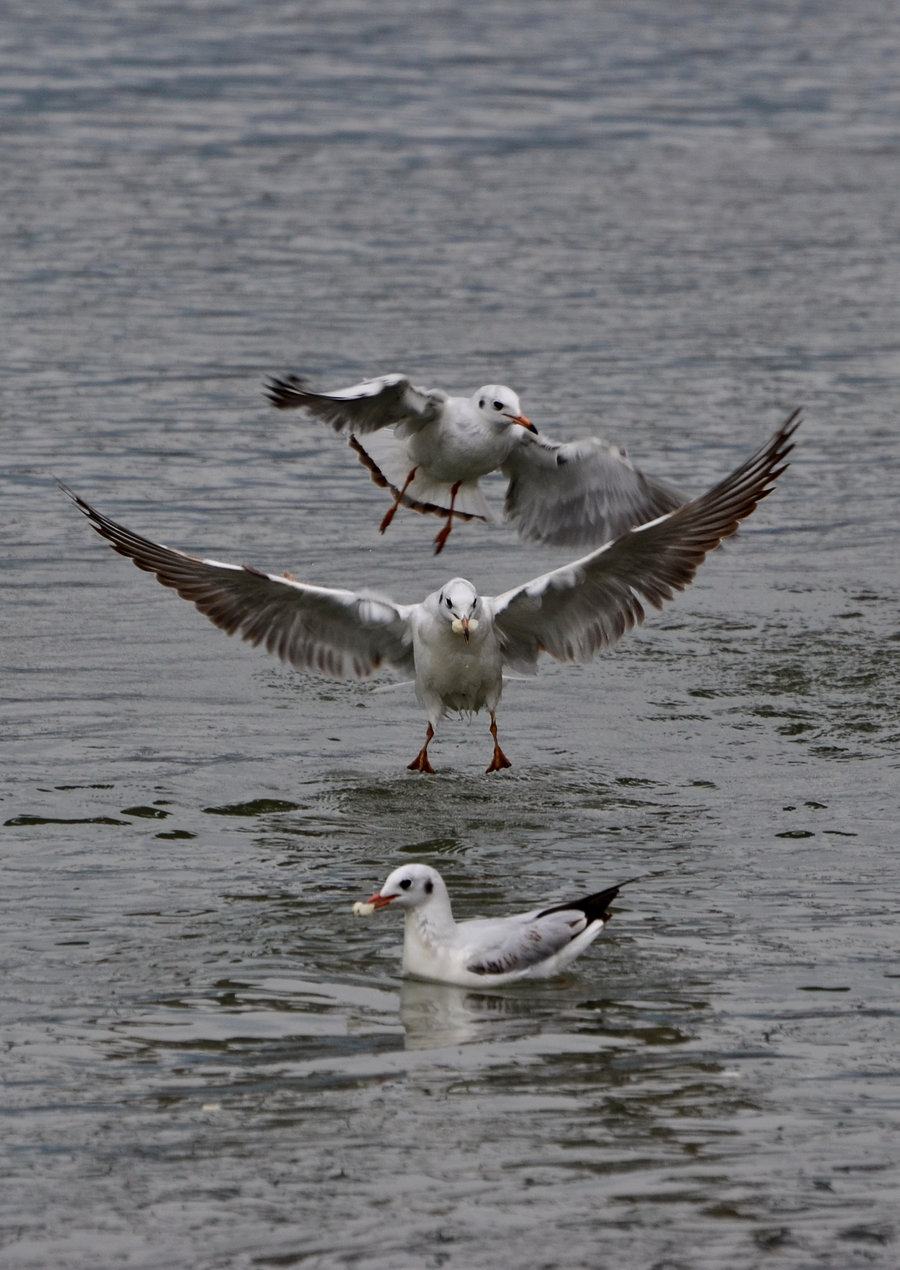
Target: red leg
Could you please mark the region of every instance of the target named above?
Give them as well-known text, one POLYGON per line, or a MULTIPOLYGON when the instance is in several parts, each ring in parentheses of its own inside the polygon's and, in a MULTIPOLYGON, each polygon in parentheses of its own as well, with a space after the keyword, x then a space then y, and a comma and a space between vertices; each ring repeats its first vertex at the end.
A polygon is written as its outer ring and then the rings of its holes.
POLYGON ((451 531, 456 497, 462 482, 458 481, 451 488, 451 500, 446 523, 434 540, 435 544, 435 555, 440 554, 451 531))
POLYGON ((488 773, 510 767, 511 763, 507 758, 500 747, 497 738, 497 728, 495 714, 492 710, 490 716, 491 720, 490 729, 494 743, 494 749, 492 759, 490 764, 486 771, 488 773))
POLYGON ((413 761, 408 765, 408 769, 424 773, 434 774, 434 770, 430 763, 427 752, 428 746, 434 735, 434 729, 429 721, 426 735, 426 739, 422 748, 413 761))
POLYGON ((380 526, 380 532, 383 533, 387 530, 398 508, 401 504, 404 495, 407 489, 415 477, 417 470, 415 466, 407 476, 402 488, 396 495, 395 500, 392 506, 385 515, 380 526))

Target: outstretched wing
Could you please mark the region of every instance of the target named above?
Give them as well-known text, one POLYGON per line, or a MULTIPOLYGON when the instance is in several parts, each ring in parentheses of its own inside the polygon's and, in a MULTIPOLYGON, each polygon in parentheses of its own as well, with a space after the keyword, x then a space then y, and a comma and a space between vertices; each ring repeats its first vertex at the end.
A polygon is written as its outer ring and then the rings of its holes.
POLYGON ((634 527, 675 509, 687 501, 675 489, 640 473, 620 450, 596 438, 565 444, 553 443, 536 434, 523 431, 502 469, 508 481, 504 511, 522 539, 552 545, 582 547, 605 543, 634 527))
POLYGON ((365 678, 384 665, 411 676, 415 673, 409 619, 410 608, 376 597, 299 583, 290 577, 268 574, 253 568, 197 558, 139 536, 100 513, 60 481, 60 485, 98 533, 120 553, 192 603, 219 628, 275 654, 296 667, 316 671, 335 679, 365 678))
POLYGON ((505 662, 514 669, 533 672, 539 653, 544 651, 561 660, 583 661, 616 642, 626 631, 644 620, 643 600, 658 608, 693 580, 696 570, 709 551, 734 532, 773 487, 773 483, 786 468, 800 414, 798 409, 753 456, 712 489, 671 513, 633 529, 581 559, 539 577, 490 601, 496 628, 503 644, 505 662))
POLYGON ((293 375, 270 379, 266 385, 266 393, 272 405, 279 409, 301 408, 330 424, 336 432, 361 435, 401 424, 414 431, 436 417, 446 399, 445 394, 413 386, 408 378, 401 374, 388 374, 330 393, 317 393, 309 390, 303 378, 293 375))

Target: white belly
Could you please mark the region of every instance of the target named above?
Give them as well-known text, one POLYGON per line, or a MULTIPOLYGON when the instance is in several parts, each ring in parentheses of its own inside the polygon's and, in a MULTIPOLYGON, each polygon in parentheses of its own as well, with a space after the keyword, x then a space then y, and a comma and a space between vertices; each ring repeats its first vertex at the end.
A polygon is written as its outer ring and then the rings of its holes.
POLYGON ((416 690, 418 698, 426 709, 432 723, 449 712, 474 713, 484 708, 495 709, 502 689, 502 663, 495 636, 485 621, 470 637, 469 643, 446 627, 428 641, 418 631, 415 637, 416 673, 416 690))
POLYGON ((488 431, 481 427, 456 424, 450 427, 445 423, 440 427, 427 426, 409 439, 408 452, 416 464, 420 464, 432 478, 452 484, 458 481, 473 481, 497 469, 508 456, 510 442, 507 434, 488 431))

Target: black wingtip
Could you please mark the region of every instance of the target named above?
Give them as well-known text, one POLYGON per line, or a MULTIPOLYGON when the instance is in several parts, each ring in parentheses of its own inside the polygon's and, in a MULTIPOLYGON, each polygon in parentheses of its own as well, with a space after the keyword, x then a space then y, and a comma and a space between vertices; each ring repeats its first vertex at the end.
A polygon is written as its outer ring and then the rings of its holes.
POLYGON ((646 875, 639 875, 623 881, 600 892, 594 893, 578 900, 555 905, 541 912, 538 916, 542 917, 548 914, 570 910, 579 910, 583 912, 589 923, 595 921, 607 922, 611 916, 609 908, 623 887, 641 880, 646 875))
POLYGON ((282 377, 271 377, 264 382, 264 391, 271 405, 278 409, 289 409, 296 408, 303 403, 297 400, 298 395, 304 394, 307 390, 308 382, 305 378, 288 372, 282 377))
POLYGON ((58 487, 78 508, 86 517, 91 518, 97 514, 94 509, 60 478, 54 477, 58 487))

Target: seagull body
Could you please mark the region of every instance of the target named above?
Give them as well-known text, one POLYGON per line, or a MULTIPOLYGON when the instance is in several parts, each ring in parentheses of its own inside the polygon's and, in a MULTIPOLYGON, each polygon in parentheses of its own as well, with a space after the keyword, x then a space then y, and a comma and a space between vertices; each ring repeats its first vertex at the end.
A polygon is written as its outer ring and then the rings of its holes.
POLYGON ((498 743, 495 711, 502 689, 504 671, 534 675, 542 651, 562 661, 585 662, 645 619, 644 601, 658 608, 691 582, 701 561, 750 514, 784 470, 800 415, 797 410, 754 455, 705 494, 674 511, 629 531, 594 552, 495 596, 483 596, 467 579, 455 578, 417 604, 401 604, 377 595, 305 584, 290 576, 193 556, 141 537, 96 510, 63 484, 62 488, 111 547, 190 601, 219 628, 267 649, 298 668, 312 670, 336 679, 365 678, 384 665, 415 681, 416 694, 429 719, 425 743, 409 768, 431 773, 428 747, 438 723, 448 712, 473 713, 487 709, 494 746, 489 772, 510 766, 498 743))
POLYGON ((455 922, 445 882, 435 868, 421 863, 409 863, 394 870, 361 910, 365 912, 390 906, 403 909, 405 921, 402 969, 406 975, 464 986, 489 987, 529 979, 549 978, 561 972, 596 939, 611 916, 608 909, 623 883, 576 901, 504 917, 455 922))
POLYGON ((384 533, 400 505, 446 517, 446 524, 435 539, 437 555, 444 547, 454 518, 495 520, 478 484, 480 478, 499 469, 507 479, 505 513, 523 539, 561 546, 594 546, 677 507, 684 500, 671 488, 641 474, 618 448, 596 439, 558 445, 544 438, 522 412, 517 394, 504 385, 486 384, 468 399, 414 386, 404 374, 387 374, 332 393, 312 393, 301 378, 292 375, 269 381, 266 394, 277 409, 304 409, 345 435, 377 484, 390 488, 395 500, 379 526, 384 533))

